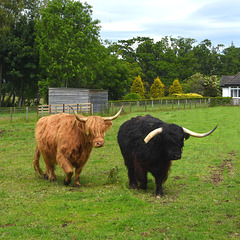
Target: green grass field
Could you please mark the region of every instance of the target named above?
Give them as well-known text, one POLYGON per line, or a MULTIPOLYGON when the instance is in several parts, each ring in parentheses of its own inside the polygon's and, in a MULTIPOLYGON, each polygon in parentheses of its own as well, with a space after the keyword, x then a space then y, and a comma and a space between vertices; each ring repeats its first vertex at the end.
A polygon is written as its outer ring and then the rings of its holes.
MULTIPOLYGON (((34 138, 34 129, 36 122, 36 118, 30 119, 29 123, 20 120, 11 122, 0 118, 0 238, 5 239, 137 239, 228 239, 240 239, 240 126, 240 107, 217 107, 213 108, 202 108, 186 110, 178 110, 166 112, 154 112, 150 114, 167 122, 177 124, 197 132, 206 132, 218 124, 218 128, 211 136, 201 139, 191 137, 186 141, 181 160, 173 162, 169 177, 164 186, 165 196, 159 199, 155 198, 155 185, 153 177, 149 174, 148 191, 130 190, 128 186, 127 171, 117 143, 116 137, 120 125, 127 120, 137 115, 143 115, 146 113, 133 113, 121 116, 115 120, 112 128, 105 136, 105 147, 100 149, 94 149, 89 160, 80 176, 81 188, 77 189, 63 184, 64 173, 58 166, 56 171, 57 182, 48 182, 34 172, 32 164, 36 142, 34 138)), ((40 163, 42 168, 46 169, 41 158, 40 163)))

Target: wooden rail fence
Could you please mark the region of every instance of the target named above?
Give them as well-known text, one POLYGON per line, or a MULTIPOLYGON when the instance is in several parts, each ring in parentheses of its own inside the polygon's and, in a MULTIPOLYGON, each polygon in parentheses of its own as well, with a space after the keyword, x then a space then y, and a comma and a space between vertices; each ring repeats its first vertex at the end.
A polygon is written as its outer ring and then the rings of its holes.
POLYGON ((83 113, 92 115, 93 113, 93 105, 90 103, 80 103, 78 104, 67 104, 49 105, 39 105, 37 108, 37 113, 38 117, 40 114, 42 117, 50 114, 55 114, 63 112, 68 113, 69 113, 73 110, 69 107, 71 106, 77 113, 83 113))

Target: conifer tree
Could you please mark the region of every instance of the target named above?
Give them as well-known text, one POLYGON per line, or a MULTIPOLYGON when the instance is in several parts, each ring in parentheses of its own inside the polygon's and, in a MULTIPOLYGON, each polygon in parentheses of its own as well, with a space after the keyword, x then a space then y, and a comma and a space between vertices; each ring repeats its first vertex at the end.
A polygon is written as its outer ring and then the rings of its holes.
POLYGON ((176 79, 173 81, 173 85, 171 87, 170 85, 169 91, 169 95, 177 94, 182 93, 182 87, 178 79, 176 79))
POLYGON ((150 92, 151 98, 159 98, 164 96, 164 85, 161 81, 159 77, 158 77, 153 81, 155 82, 151 85, 150 92))
POLYGON ((133 82, 133 83, 131 87, 131 93, 138 93, 141 97, 143 100, 145 92, 145 91, 143 83, 141 78, 140 75, 138 75, 133 82))

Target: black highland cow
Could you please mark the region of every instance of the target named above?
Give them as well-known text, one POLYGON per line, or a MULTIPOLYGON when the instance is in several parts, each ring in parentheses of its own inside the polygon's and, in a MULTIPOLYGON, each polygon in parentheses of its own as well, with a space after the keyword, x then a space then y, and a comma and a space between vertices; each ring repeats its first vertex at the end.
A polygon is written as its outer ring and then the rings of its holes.
POLYGON ((149 115, 144 116, 140 116, 131 119, 122 124, 118 133, 118 141, 128 172, 129 184, 130 188, 138 188, 138 183, 140 183, 140 189, 147 189, 147 173, 149 172, 154 176, 156 184, 156 197, 163 196, 162 183, 167 180, 169 170, 171 166, 171 160, 176 160, 181 159, 181 155, 184 144, 184 140, 188 139, 190 136, 199 137, 204 137, 209 135, 215 130, 217 126, 212 130, 206 133, 200 134, 191 131, 174 124, 169 124, 162 121, 149 115))

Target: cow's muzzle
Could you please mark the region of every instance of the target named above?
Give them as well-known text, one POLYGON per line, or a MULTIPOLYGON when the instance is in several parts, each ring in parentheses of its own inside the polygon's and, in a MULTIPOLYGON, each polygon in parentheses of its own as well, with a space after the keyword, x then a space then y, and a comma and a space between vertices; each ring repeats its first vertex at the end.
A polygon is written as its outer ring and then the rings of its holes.
POLYGON ((94 141, 93 143, 93 147, 98 148, 103 147, 105 143, 104 141, 94 141))
POLYGON ((181 158, 181 154, 175 154, 170 157, 172 161, 173 160, 180 160, 181 158))

